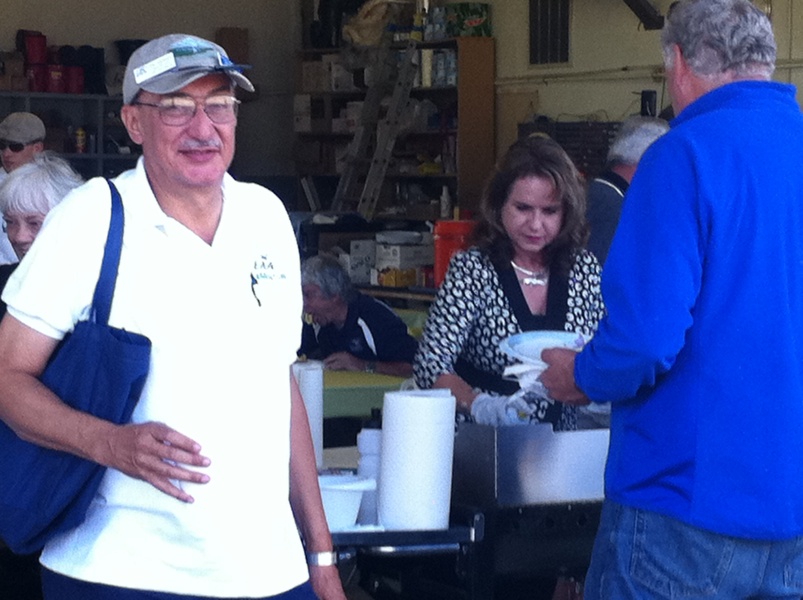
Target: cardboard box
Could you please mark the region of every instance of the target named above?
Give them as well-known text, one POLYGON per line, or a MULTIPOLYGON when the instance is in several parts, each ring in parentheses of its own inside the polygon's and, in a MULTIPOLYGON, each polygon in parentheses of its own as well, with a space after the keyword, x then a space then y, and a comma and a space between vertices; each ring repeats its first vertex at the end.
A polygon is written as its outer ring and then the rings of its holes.
POLYGON ((397 269, 391 268, 379 269, 375 268, 371 270, 370 284, 375 285, 389 287, 408 287, 416 285, 418 277, 417 268, 403 269, 397 269))
POLYGON ((331 62, 322 60, 320 61, 302 61, 302 76, 301 89, 305 92, 312 92, 329 91, 331 75, 330 67, 331 62))
POLYGON ((359 239, 350 241, 350 255, 357 257, 361 257, 368 261, 371 267, 375 266, 376 248, 376 244, 375 240, 369 239, 359 239))
POLYGON ((344 253, 337 256, 340 262, 348 273, 353 284, 360 285, 370 284, 371 279, 371 266, 365 256, 356 256, 344 253))
POLYGON ((18 78, 25 77, 24 58, 23 54, 20 52, 0 52, 0 75, 4 75, 10 78, 18 78))
POLYGON ((308 94, 294 94, 293 111, 294 132, 312 132, 311 104, 311 96, 308 94))
POLYGON ((490 17, 490 5, 486 3, 469 2, 446 4, 446 31, 448 36, 456 37, 465 36, 481 36, 488 37, 492 36, 492 31, 490 17))
POLYGON ((332 118, 331 125, 331 133, 349 133, 349 122, 347 118, 343 117, 332 118))
POLYGON ((332 61, 330 65, 331 71, 331 91, 353 91, 357 89, 352 72, 348 70, 339 62, 332 61))
POLYGON ((377 244, 376 249, 376 268, 380 270, 388 268, 399 269, 414 269, 421 266, 434 265, 434 246, 421 244, 417 245, 377 244))
POLYGON ((353 80, 353 74, 338 63, 332 63, 330 90, 335 91, 352 91, 356 89, 353 80))
POLYGON ((338 253, 338 258, 348 273, 352 283, 359 285, 369 284, 371 280, 371 270, 374 265, 375 255, 375 244, 374 240, 360 239, 349 241, 350 253, 342 252, 338 253))
POLYGON ((294 131, 301 133, 308 133, 312 131, 312 120, 310 114, 304 115, 294 115, 293 119, 294 131))
POLYGON ((293 110, 294 114, 311 114, 312 110, 311 103, 311 94, 295 94, 293 102, 293 110))

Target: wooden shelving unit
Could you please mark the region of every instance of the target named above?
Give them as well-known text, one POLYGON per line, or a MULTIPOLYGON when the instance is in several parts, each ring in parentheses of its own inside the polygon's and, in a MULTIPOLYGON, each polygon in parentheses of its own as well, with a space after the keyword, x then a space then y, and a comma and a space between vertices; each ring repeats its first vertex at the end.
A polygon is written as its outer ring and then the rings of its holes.
MULTIPOLYGON (((411 196, 438 199, 443 185, 448 185, 451 197, 461 209, 476 210, 486 180, 493 166, 495 155, 494 115, 495 111, 495 42, 491 37, 462 37, 436 42, 420 42, 420 49, 455 50, 457 59, 456 85, 423 87, 413 87, 410 101, 428 101, 437 108, 438 122, 428 124, 428 128, 401 132, 396 139, 392 160, 385 176, 380 207, 395 209, 409 201, 411 196), (440 165, 440 172, 432 173, 432 166, 421 166, 428 158, 440 165)), ((309 131, 297 131, 294 151, 298 175, 338 177, 338 158, 344 153, 353 134, 347 131, 339 131, 337 118, 350 102, 363 100, 366 90, 311 90, 299 66, 298 93, 309 97, 310 111, 309 131)), ((331 61, 342 53, 337 49, 307 49, 299 52, 299 62, 331 61)))

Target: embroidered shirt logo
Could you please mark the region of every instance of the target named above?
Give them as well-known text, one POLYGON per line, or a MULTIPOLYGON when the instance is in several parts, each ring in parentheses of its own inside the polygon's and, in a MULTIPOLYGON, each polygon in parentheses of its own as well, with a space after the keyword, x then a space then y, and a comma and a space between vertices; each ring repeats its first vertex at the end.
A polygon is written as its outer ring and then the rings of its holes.
POLYGON ((266 255, 260 255, 254 262, 250 276, 250 285, 252 293, 257 302, 258 306, 262 306, 264 297, 262 294, 268 293, 268 289, 266 285, 262 285, 270 282, 287 279, 286 273, 279 271, 272 260, 266 255))

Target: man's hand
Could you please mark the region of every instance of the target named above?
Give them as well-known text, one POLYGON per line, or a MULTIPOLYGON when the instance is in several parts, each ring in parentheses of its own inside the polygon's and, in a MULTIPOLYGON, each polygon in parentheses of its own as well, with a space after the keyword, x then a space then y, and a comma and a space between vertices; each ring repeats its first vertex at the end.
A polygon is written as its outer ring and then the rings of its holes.
POLYGON ((133 477, 147 482, 166 494, 185 502, 192 503, 194 498, 175 485, 171 480, 185 481, 202 484, 209 481, 208 475, 187 469, 180 465, 199 467, 209 466, 210 460, 200 454, 201 446, 196 442, 161 423, 150 422, 142 424, 130 424, 116 427, 106 442, 102 454, 102 463, 133 477))
POLYGON ((360 371, 364 371, 366 366, 366 362, 347 352, 337 352, 330 355, 323 360, 324 367, 333 370, 360 371))
POLYGON ((547 389, 551 398, 565 404, 577 406, 586 405, 591 402, 576 385, 574 379, 574 368, 576 352, 572 350, 559 348, 544 349, 541 354, 541 360, 547 363, 548 367, 540 376, 540 381, 547 389))

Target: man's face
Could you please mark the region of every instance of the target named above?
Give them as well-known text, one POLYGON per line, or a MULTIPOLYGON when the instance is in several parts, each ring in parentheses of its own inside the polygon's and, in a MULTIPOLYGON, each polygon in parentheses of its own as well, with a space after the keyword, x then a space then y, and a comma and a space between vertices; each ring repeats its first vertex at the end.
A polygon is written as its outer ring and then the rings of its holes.
POLYGON ((328 297, 324 294, 319 286, 312 284, 307 284, 302 286, 302 291, 304 306, 304 312, 310 316, 315 323, 321 326, 327 325, 333 322, 337 316, 342 305, 342 300, 338 297, 328 297))
POLYGON ((4 143, 0 144, 0 147, 5 146, 0 152, 0 160, 5 171, 9 173, 19 167, 32 161, 35 155, 43 151, 43 142, 35 142, 23 145, 22 149, 16 152, 9 147, 7 141, 3 140, 4 143))
POLYGON ((235 147, 235 135, 236 119, 229 123, 221 124, 213 122, 203 110, 204 102, 211 98, 222 96, 234 97, 228 76, 215 74, 200 78, 175 93, 160 95, 142 91, 137 99, 138 104, 123 106, 123 118, 131 138, 134 142, 142 145, 144 158, 151 185, 154 190, 174 190, 219 186, 233 158, 235 147), (166 124, 160 115, 160 108, 153 107, 172 98, 192 99, 198 104, 195 113, 187 123, 180 125, 166 124))

